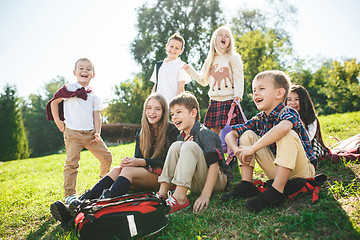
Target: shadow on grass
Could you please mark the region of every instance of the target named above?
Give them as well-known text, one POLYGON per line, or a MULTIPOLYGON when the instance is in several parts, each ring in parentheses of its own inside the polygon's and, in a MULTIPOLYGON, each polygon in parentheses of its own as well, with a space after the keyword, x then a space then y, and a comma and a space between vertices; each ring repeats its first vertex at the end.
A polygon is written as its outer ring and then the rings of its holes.
POLYGON ((59 222, 54 219, 53 219, 50 215, 46 221, 45 221, 34 230, 29 233, 26 238, 26 240, 53 239, 78 239, 76 235, 76 231, 75 230, 67 231, 63 229, 59 222))
MULTIPOLYGON (((170 217, 168 227, 161 233, 159 237, 165 239, 260 239, 360 239, 359 218, 359 207, 354 205, 354 211, 348 211, 344 210, 344 203, 348 199, 357 197, 357 200, 352 204, 359 205, 359 184, 354 184, 354 182, 359 183, 359 179, 350 167, 345 164, 334 165, 325 163, 321 165, 319 173, 325 173, 329 178, 329 182, 325 183, 320 193, 320 198, 316 203, 312 204, 312 195, 308 193, 301 194, 293 200, 288 200, 284 205, 277 209, 268 209, 256 214, 248 212, 245 208, 245 204, 248 199, 241 199, 225 203, 220 200, 222 193, 213 194, 209 208, 204 212, 197 214, 192 213, 190 209, 170 217), (341 188, 336 185, 339 185, 335 181, 342 182, 341 188)), ((199 194, 190 194, 189 198, 191 203, 194 203, 199 194)), ((240 182, 240 174, 238 172, 233 186, 240 182)))
MULTIPOLYGON (((334 164, 321 162, 318 173, 325 173, 329 179, 320 192, 320 198, 315 204, 311 203, 312 195, 308 193, 301 194, 293 200, 288 200, 284 205, 277 209, 268 209, 256 214, 248 212, 245 208, 245 204, 248 199, 242 199, 225 203, 220 200, 222 193, 214 193, 211 198, 209 208, 201 213, 194 214, 191 208, 169 217, 169 224, 163 231, 146 239, 360 239, 360 225, 359 206, 360 181, 357 175, 353 170, 355 166, 344 163, 334 164)), ((60 225, 51 219, 44 222, 28 235, 26 239, 76 239, 75 231, 69 232, 63 231, 60 225)), ((199 194, 190 193, 189 198, 192 205, 195 201, 199 194)), ((240 182, 240 175, 237 171, 235 181, 232 186, 240 182)))

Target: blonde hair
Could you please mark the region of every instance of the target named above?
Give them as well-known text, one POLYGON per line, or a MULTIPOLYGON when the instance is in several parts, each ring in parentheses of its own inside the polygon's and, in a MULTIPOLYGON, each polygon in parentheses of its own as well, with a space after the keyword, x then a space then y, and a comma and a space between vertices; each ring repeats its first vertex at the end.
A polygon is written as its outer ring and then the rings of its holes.
POLYGON ((141 123, 140 140, 140 149, 144 158, 154 158, 161 157, 165 150, 167 130, 169 124, 168 113, 168 109, 166 100, 161 94, 157 93, 153 93, 148 96, 144 103, 141 123), (154 131, 146 116, 146 107, 150 99, 156 99, 160 104, 162 108, 162 116, 160 120, 157 125, 157 132, 156 141, 155 138, 154 131), (155 149, 151 155, 153 145, 155 149))
POLYGON ((76 70, 76 69, 78 62, 82 61, 86 61, 90 63, 92 66, 93 73, 95 73, 94 66, 93 62, 91 61, 87 58, 81 58, 77 60, 75 64, 74 70, 76 70))
POLYGON ((207 81, 209 76, 210 70, 210 68, 213 62, 213 60, 217 53, 220 55, 229 55, 229 57, 234 54, 236 54, 236 51, 234 39, 231 31, 230 27, 224 25, 216 29, 212 35, 210 42, 210 47, 208 55, 206 59, 202 68, 202 77, 203 75, 205 81, 207 81), (221 30, 224 30, 228 32, 230 37, 230 43, 228 48, 225 52, 221 53, 222 52, 218 49, 217 42, 217 38, 221 30))
POLYGON ((194 109, 198 110, 197 111, 196 120, 200 120, 200 115, 199 104, 195 96, 191 93, 187 91, 176 96, 169 104, 169 108, 171 108, 176 105, 184 106, 184 107, 190 111, 191 111, 194 109))
POLYGON ((181 50, 182 49, 183 49, 185 45, 185 41, 184 39, 180 34, 176 33, 172 35, 168 38, 167 45, 169 45, 170 41, 173 39, 181 42, 182 44, 181 50))
POLYGON ((290 77, 282 71, 278 70, 267 70, 257 74, 254 79, 254 80, 259 79, 263 79, 268 78, 272 79, 275 87, 278 88, 285 88, 284 101, 286 100, 290 89, 291 83, 290 77))

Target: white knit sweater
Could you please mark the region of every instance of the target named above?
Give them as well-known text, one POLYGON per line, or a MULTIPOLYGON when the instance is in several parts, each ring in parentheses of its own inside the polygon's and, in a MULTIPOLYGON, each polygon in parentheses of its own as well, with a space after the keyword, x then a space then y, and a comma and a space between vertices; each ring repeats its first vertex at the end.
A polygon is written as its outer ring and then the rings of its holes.
POLYGON ((209 76, 207 80, 202 76, 195 71, 191 66, 187 71, 191 77, 203 86, 207 86, 209 84, 210 88, 208 94, 211 100, 219 101, 223 101, 232 100, 236 97, 243 98, 244 86, 243 67, 241 58, 239 54, 234 54, 230 55, 221 55, 215 56, 211 67, 209 76))

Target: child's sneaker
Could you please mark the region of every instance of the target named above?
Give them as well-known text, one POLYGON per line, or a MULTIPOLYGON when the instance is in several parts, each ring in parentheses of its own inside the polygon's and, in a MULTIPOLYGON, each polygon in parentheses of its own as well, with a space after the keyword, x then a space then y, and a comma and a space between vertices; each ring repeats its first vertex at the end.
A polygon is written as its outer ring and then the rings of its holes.
POLYGON ((57 220, 61 222, 63 226, 65 226, 69 223, 72 218, 71 214, 68 211, 68 209, 64 203, 60 201, 57 201, 52 204, 51 203, 50 209, 52 216, 57 220))
POLYGON ((167 205, 171 207, 171 211, 166 215, 170 215, 176 212, 184 210, 189 207, 190 204, 188 198, 186 198, 186 202, 183 204, 182 205, 178 203, 178 202, 171 194, 166 200, 167 205))
POLYGON ((81 205, 82 202, 87 199, 91 199, 91 192, 90 190, 86 190, 85 193, 78 198, 75 197, 69 204, 68 210, 71 215, 74 216, 76 215, 76 210, 79 205, 81 205))
POLYGON ((74 193, 73 195, 66 197, 65 198, 65 204, 69 204, 74 201, 78 200, 78 199, 74 193))
POLYGON ((248 181, 242 181, 241 183, 234 187, 233 191, 229 193, 225 193, 221 198, 221 200, 226 202, 230 200, 232 198, 236 199, 237 198, 244 198, 257 196, 259 193, 258 189, 254 186, 254 184, 248 181))
POLYGON ((248 210, 256 213, 261 211, 268 207, 277 207, 281 205, 285 202, 285 198, 283 194, 278 191, 271 185, 267 190, 263 192, 258 196, 254 198, 249 200, 245 205, 248 210))
POLYGON ((155 195, 158 199, 162 200, 163 198, 163 200, 167 199, 164 195, 160 195, 159 191, 158 193, 157 191, 155 195))

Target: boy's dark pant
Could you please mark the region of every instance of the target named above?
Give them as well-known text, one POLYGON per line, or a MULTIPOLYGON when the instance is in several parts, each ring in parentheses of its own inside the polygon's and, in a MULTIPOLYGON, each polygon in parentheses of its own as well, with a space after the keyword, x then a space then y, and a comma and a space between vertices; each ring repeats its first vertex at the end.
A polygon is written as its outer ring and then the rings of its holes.
POLYGON ((94 139, 95 130, 86 130, 82 131, 74 130, 66 128, 64 134, 64 139, 66 151, 67 155, 64 170, 64 183, 65 197, 70 196, 76 193, 76 184, 81 150, 85 147, 87 149, 100 161, 100 176, 101 178, 109 172, 112 161, 112 155, 108 148, 102 140, 95 144, 91 144, 90 141, 94 139))

